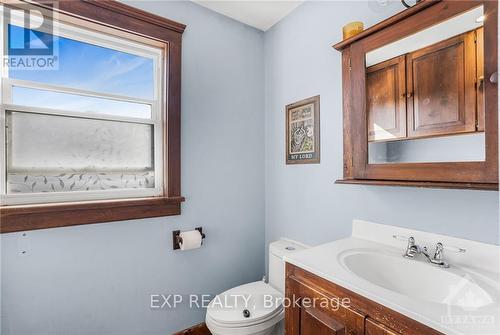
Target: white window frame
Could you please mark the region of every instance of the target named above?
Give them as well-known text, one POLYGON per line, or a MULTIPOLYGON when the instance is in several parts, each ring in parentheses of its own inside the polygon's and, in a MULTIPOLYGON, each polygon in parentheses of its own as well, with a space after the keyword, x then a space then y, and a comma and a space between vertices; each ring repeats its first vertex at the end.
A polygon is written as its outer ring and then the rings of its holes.
MULTIPOLYGON (((116 35, 109 33, 114 29, 106 27, 106 33, 83 28, 63 21, 64 16, 59 14, 57 19, 52 22, 54 29, 53 34, 59 36, 147 58, 152 59, 154 68, 154 98, 151 100, 101 92, 97 92, 30 81, 13 79, 8 77, 8 70, 4 65, 5 54, 3 36, 4 22, 3 5, 0 5, 0 26, 2 30, 0 39, 1 81, 0 98, 1 102, 0 113, 0 127, 5 135, 6 117, 7 111, 12 111, 61 116, 67 116, 97 120, 121 121, 153 125, 154 134, 153 151, 155 182, 155 188, 133 189, 114 189, 94 191, 81 191, 7 194, 7 167, 6 136, 0 136, 0 201, 2 205, 20 205, 101 200, 153 197, 163 196, 164 184, 168 181, 164 180, 164 148, 166 144, 164 138, 164 87, 166 80, 164 59, 167 52, 167 45, 149 45, 137 41, 137 36, 121 31, 116 30, 116 35), (108 115, 108 114, 89 113, 18 105, 12 103, 12 90, 14 86, 59 92, 119 101, 147 104, 151 106, 151 119, 108 115)), ((24 28, 24 21, 20 19, 14 23, 24 28)))

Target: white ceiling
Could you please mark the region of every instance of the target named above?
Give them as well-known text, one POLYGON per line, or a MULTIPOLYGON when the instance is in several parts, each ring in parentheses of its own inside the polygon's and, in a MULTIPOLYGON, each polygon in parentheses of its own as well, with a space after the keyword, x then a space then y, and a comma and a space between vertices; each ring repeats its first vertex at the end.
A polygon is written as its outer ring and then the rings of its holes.
POLYGON ((265 31, 279 21, 302 3, 304 1, 289 1, 283 0, 279 1, 273 0, 192 0, 196 3, 219 13, 256 28, 265 31))

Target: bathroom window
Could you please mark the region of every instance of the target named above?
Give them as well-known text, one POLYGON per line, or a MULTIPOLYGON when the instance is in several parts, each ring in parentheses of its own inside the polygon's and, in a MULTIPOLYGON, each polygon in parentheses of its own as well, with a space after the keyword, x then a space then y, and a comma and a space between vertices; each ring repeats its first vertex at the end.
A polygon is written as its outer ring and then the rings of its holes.
POLYGON ((37 39, 50 38, 58 48, 57 69, 39 68, 27 68, 23 66, 7 67, 3 83, 3 106, 2 111, 6 136, 4 144, 5 158, 5 182, 3 200, 4 204, 21 204, 152 196, 161 195, 163 185, 162 172, 162 133, 161 96, 162 50, 121 39, 109 40, 108 36, 63 24, 57 25, 58 35, 47 36, 44 32, 37 36, 31 29, 8 23, 7 57, 12 45, 22 45, 26 33, 32 36, 31 43, 37 43, 37 39))
MULTIPOLYGON (((70 204, 78 204, 85 214, 99 202, 103 204, 103 212, 93 214, 89 222, 78 222, 72 224, 90 223, 140 217, 167 215, 171 212, 154 207, 182 201, 178 187, 168 189, 169 184, 179 185, 179 172, 171 168, 178 166, 178 129, 169 128, 169 99, 172 95, 166 75, 169 70, 180 71, 180 63, 169 69, 169 51, 170 43, 97 24, 59 15, 56 20, 52 9, 50 19, 44 16, 45 24, 36 28, 24 17, 26 9, 9 8, 9 15, 3 15, 2 36, 6 41, 2 45, 2 78, 0 122, 5 135, 0 137, 1 151, 0 185, 3 220, 18 207, 48 205, 68 211, 70 204), (18 50, 47 46, 50 40, 51 55, 30 57, 18 50), (127 201, 134 201, 140 208, 129 217, 123 214, 116 216, 108 214, 119 206, 121 212, 131 211, 127 201), (85 202, 93 202, 92 207, 85 206, 85 202), (145 214, 145 210, 150 210, 151 215, 145 214)), ((130 16, 129 7, 119 4, 91 4, 80 1, 85 6, 103 6, 100 10, 130 16)), ((180 113, 178 101, 174 98, 175 110, 180 113)), ((1 231, 10 231, 4 220, 1 231)), ((178 126, 178 122, 174 119, 172 124, 178 126)))

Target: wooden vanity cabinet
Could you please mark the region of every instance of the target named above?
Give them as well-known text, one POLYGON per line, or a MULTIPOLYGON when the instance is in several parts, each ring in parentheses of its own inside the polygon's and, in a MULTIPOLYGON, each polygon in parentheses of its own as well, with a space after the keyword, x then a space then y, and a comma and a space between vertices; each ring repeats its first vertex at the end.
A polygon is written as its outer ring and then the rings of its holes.
POLYGON ((406 56, 403 55, 369 67, 366 74, 367 90, 368 137, 369 141, 398 139, 406 137, 406 56))
POLYGON ((475 31, 471 31, 416 51, 407 55, 407 80, 408 92, 407 96, 408 138, 448 135, 476 131, 476 60, 475 31))
POLYGON ((291 264, 286 263, 286 285, 285 294, 287 302, 285 304, 285 335, 397 335, 436 335, 441 333, 359 295, 291 264))

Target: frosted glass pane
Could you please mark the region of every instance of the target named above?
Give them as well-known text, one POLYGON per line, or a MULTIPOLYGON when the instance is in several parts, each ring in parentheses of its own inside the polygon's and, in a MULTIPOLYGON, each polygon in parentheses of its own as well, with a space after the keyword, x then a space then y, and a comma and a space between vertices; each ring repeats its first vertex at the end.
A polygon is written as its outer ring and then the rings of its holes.
MULTIPOLYGON (((53 37, 53 42, 58 51, 58 71, 9 68, 9 77, 12 78, 65 86, 80 89, 130 96, 147 99, 154 99, 154 63, 152 59, 91 44, 38 31, 37 34, 51 41, 53 37)), ((24 44, 25 28, 9 24, 9 45, 24 44)), ((32 32, 31 36, 36 36, 32 32)))
POLYGON ((8 173, 7 178, 7 194, 18 193, 32 193, 86 191, 95 191, 113 189, 135 189, 154 188, 154 171, 148 171, 146 172, 135 172, 113 173, 108 172, 94 173, 70 172, 59 174, 49 173, 51 172, 39 173, 28 172, 22 173, 8 173))
POLYGON ((138 118, 151 119, 151 106, 147 104, 143 104, 91 97, 87 96, 49 91, 48 90, 36 89, 14 86, 12 90, 12 100, 13 104, 36 107, 89 113, 138 118))
POLYGON ((154 188, 153 126, 144 124, 67 117, 18 112, 7 112, 7 188, 9 193, 76 191, 130 188, 154 188))

